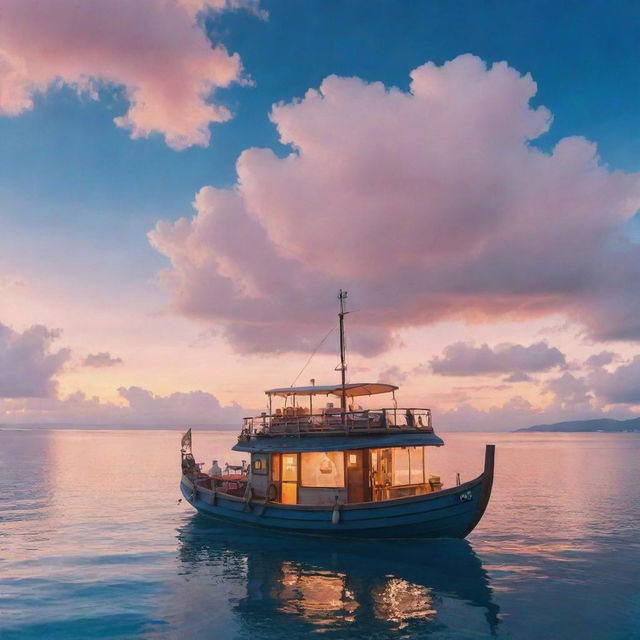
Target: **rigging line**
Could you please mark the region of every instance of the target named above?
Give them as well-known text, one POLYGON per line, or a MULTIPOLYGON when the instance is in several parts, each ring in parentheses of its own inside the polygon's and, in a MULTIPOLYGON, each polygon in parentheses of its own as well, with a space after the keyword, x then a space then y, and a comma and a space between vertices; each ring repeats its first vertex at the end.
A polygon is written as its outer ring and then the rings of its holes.
POLYGON ((293 387, 308 365, 317 352, 331 334, 335 329, 337 327, 333 326, 316 347, 309 357, 304 365, 290 386, 293 387))

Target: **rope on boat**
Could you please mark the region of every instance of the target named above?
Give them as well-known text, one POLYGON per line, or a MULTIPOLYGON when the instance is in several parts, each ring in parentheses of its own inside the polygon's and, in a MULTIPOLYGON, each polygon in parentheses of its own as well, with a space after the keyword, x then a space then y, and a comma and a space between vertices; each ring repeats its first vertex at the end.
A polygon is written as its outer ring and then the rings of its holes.
POLYGON ((294 387, 297 381, 304 371, 312 359, 320 348, 335 329, 334 325, 319 343, 311 354, 302 368, 299 372, 294 380, 290 386, 294 387))

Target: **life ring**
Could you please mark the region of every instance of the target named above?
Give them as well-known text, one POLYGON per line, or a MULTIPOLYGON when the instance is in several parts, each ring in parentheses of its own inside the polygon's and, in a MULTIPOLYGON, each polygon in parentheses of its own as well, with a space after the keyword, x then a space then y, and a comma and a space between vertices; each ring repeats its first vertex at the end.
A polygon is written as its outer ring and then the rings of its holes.
POLYGON ((271 483, 268 488, 266 494, 266 499, 267 501, 272 502, 276 500, 278 496, 278 489, 276 485, 277 484, 271 483))

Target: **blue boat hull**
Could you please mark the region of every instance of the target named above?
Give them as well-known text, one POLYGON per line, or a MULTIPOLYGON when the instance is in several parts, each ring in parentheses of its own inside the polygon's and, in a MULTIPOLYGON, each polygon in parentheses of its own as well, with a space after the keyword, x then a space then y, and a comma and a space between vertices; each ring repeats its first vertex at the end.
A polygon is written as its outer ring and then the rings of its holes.
POLYGON ((464 538, 473 530, 485 511, 491 492, 493 477, 493 447, 489 445, 486 452, 484 473, 475 479, 452 488, 424 495, 384 501, 342 505, 336 515, 332 507, 316 507, 301 505, 288 505, 254 500, 250 501, 200 487, 196 488, 190 478, 183 475, 181 483, 181 491, 186 500, 201 513, 229 522, 283 532, 325 536, 381 539, 388 538, 464 538))

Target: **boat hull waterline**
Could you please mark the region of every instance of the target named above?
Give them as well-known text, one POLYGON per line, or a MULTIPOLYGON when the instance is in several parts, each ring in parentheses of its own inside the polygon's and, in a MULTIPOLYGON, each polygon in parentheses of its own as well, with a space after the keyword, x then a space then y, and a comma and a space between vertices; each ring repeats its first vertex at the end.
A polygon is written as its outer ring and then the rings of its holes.
POLYGON ((185 499, 200 513, 228 522, 255 527, 261 527, 275 531, 319 536, 380 539, 389 538, 464 538, 473 530, 482 517, 489 501, 493 482, 494 445, 486 445, 484 472, 477 478, 454 487, 418 496, 381 501, 322 507, 302 505, 289 505, 261 500, 249 500, 195 485, 192 479, 183 474, 180 489, 185 499))

